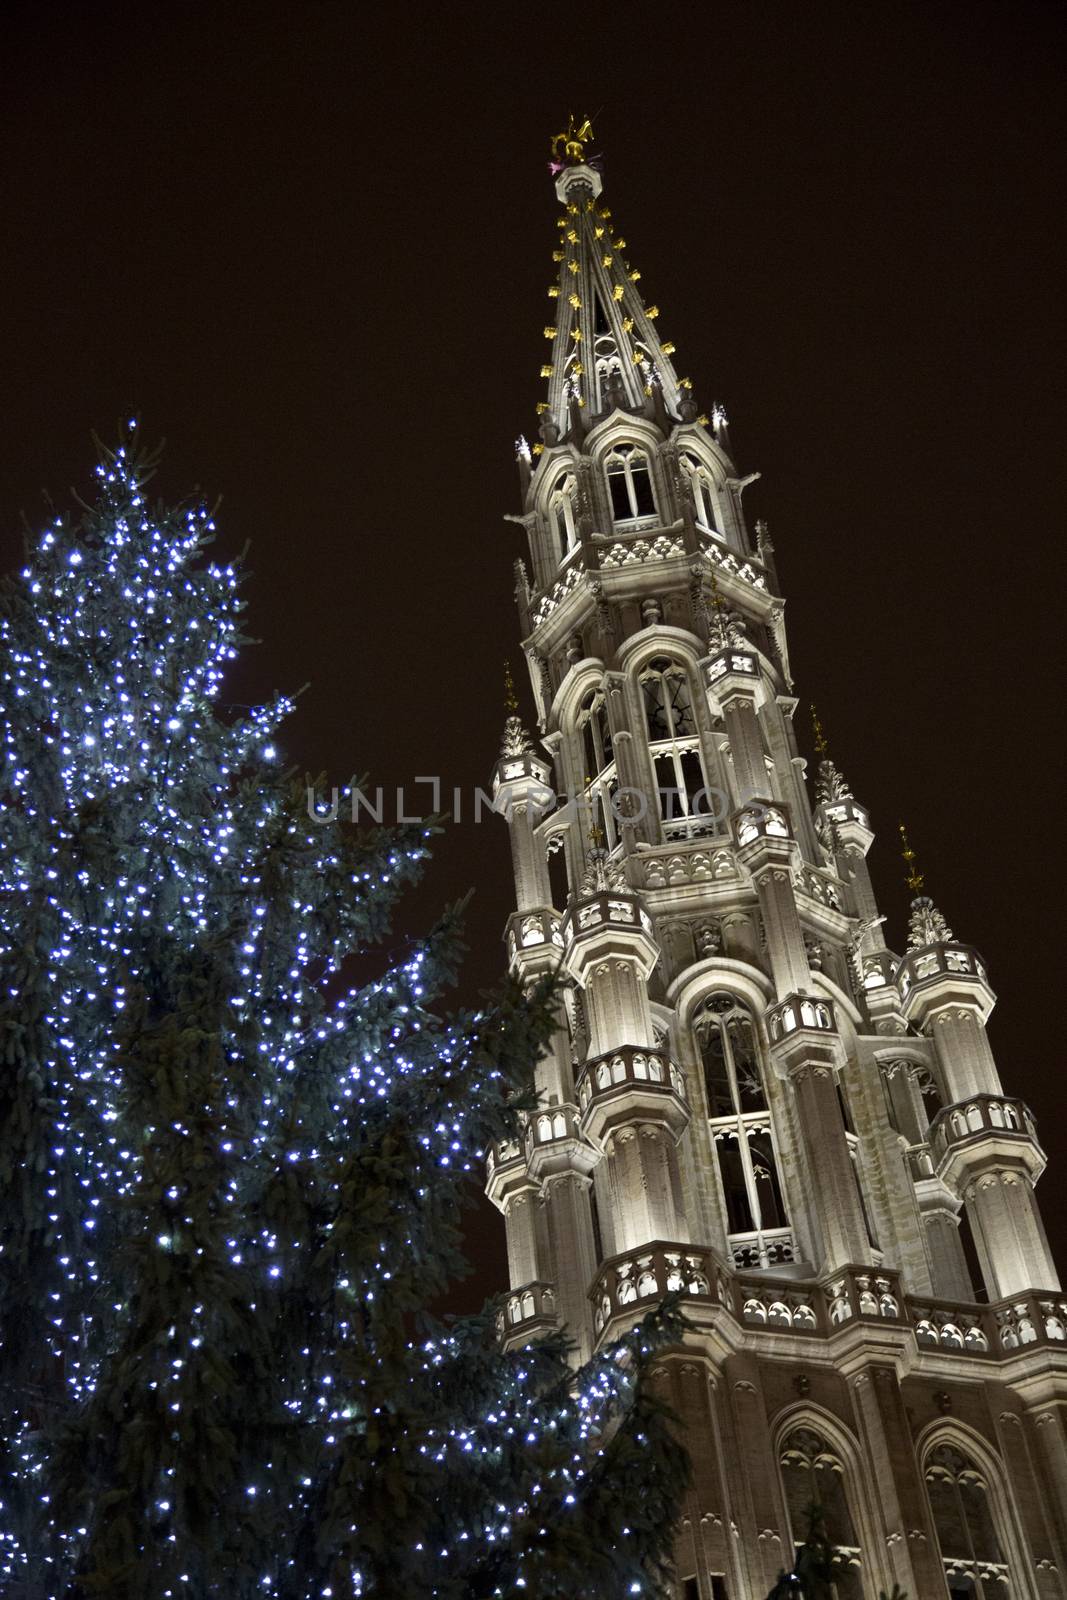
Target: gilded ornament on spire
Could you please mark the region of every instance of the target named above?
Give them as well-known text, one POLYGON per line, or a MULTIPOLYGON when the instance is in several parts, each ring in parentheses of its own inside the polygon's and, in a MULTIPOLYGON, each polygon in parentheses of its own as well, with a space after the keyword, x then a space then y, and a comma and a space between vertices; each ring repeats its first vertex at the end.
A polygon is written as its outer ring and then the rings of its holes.
POLYGON ((907 869, 905 881, 913 895, 919 895, 924 883, 924 875, 918 871, 916 864, 917 857, 909 842, 905 825, 900 822, 899 829, 903 847, 901 853, 907 869))
POLYGON ((585 146, 594 138, 590 120, 586 118, 577 126, 573 114, 569 116, 567 129, 553 137, 551 144, 551 160, 549 164, 551 173, 556 176, 567 165, 581 165, 585 163, 585 146))
POLYGON ((810 706, 810 712, 813 730, 815 751, 820 760, 825 759, 828 755, 828 742, 813 702, 810 706))
POLYGON ((505 660, 505 725, 500 754, 504 758, 512 758, 532 753, 534 749, 533 740, 522 723, 509 660, 505 660))
POLYGON ((510 660, 506 659, 504 665, 505 710, 507 717, 518 715, 519 708, 511 669, 510 660))

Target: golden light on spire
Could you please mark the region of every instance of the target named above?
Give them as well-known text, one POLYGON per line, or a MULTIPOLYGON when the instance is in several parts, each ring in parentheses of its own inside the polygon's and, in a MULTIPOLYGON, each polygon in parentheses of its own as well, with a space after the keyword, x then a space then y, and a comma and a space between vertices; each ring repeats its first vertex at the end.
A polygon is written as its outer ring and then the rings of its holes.
POLYGON ((810 711, 814 740, 815 751, 820 760, 825 759, 828 755, 828 743, 820 720, 815 705, 811 703, 810 711))
POLYGON ((904 822, 899 824, 899 830, 903 846, 901 854, 907 869, 905 881, 913 895, 918 895, 924 886, 924 875, 918 871, 916 864, 916 854, 910 845, 904 822))
POLYGON ((593 139, 593 132, 590 121, 587 117, 578 126, 572 113, 570 114, 566 131, 555 135, 551 142, 551 151, 553 159, 557 161, 563 160, 576 165, 584 163, 584 146, 593 139))
POLYGON ((505 659, 504 666, 505 712, 508 717, 518 716, 519 708, 511 670, 510 660, 505 659))

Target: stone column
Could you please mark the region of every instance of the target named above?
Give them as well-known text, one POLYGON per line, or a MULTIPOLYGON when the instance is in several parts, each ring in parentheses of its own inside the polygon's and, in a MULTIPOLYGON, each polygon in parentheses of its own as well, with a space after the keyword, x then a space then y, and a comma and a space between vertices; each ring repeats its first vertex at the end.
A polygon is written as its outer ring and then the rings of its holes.
POLYGON ((586 1172, 572 1168, 555 1170, 545 1176, 543 1192, 543 1214, 552 1267, 552 1280, 556 1286, 556 1301, 561 1320, 579 1346, 578 1359, 587 1360, 592 1351, 592 1333, 588 1293, 596 1274, 597 1265, 593 1236, 590 1201, 592 1180, 586 1172))
POLYGON ((1045 1487, 1044 1498, 1048 1507, 1050 1523, 1057 1547, 1056 1563, 1063 1578, 1067 1581, 1067 1396, 1029 1406, 1027 1420, 1039 1459, 1039 1476, 1045 1487))
POLYGON ((750 1588, 741 1592, 762 1597, 774 1586, 781 1570, 793 1562, 793 1546, 770 1434, 757 1361, 739 1354, 728 1359, 724 1375, 729 1404, 723 1410, 729 1414, 731 1438, 727 1439, 728 1459, 743 1461, 745 1469, 733 1478, 737 1496, 737 1520, 740 1526, 742 1558, 746 1566, 750 1588))
POLYGON ((892 1366, 875 1365, 856 1372, 850 1381, 860 1437, 876 1497, 881 1535, 885 1542, 884 1569, 880 1551, 864 1551, 874 1585, 898 1583, 908 1596, 939 1596, 945 1593, 944 1572, 913 1445, 910 1429, 896 1371, 892 1366))
POLYGON ((939 1178, 930 1177, 916 1181, 914 1189, 922 1227, 924 1248, 929 1269, 932 1295, 937 1298, 966 1303, 974 1299, 974 1290, 959 1230, 960 1201, 939 1178))
POLYGON ((689 1234, 682 1202, 677 1145, 689 1119, 679 1075, 674 1073, 666 1053, 656 1048, 647 985, 659 954, 642 902, 620 882, 611 882, 605 860, 597 858, 598 881, 569 909, 564 925, 567 969, 584 991, 590 1053, 578 1081, 582 1137, 605 1158, 606 1173, 598 1182, 598 1193, 606 1195, 615 1253, 629 1252, 658 1240, 688 1242, 689 1234))
POLYGON ((1024 1167, 998 1164, 962 1180, 964 1199, 990 1299, 1003 1299, 1029 1288, 1058 1289, 1059 1279, 1034 1197, 1031 1180, 1024 1167))
POLYGON ((1045 1504, 1054 1497, 1045 1494, 1032 1455, 1024 1417, 1012 1407, 999 1410, 997 1417, 997 1436, 1004 1467, 1004 1475, 1022 1527, 1027 1556, 1032 1561, 1041 1600, 1062 1600, 1067 1590, 1064 1583, 1064 1550, 1050 1523, 1045 1504))

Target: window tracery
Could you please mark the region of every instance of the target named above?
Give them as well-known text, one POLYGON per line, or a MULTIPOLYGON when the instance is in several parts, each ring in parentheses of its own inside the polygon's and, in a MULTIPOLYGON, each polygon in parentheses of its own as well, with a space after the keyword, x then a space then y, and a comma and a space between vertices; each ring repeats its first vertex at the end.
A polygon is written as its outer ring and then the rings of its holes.
POLYGON ((604 694, 597 689, 587 694, 578 713, 577 728, 580 737, 583 771, 580 784, 589 812, 592 828, 607 849, 612 850, 618 841, 619 832, 615 806, 618 783, 613 744, 604 694))
POLYGON ((548 497, 548 518, 552 533, 554 553, 558 561, 564 561, 574 547, 577 539, 575 508, 576 483, 573 473, 564 473, 557 480, 548 497))
POLYGON ((648 459, 642 450, 631 444, 619 444, 606 458, 606 472, 614 523, 618 526, 656 518, 656 508, 648 459))
POLYGON ((701 1059, 710 1127, 726 1209, 729 1247, 738 1266, 766 1266, 793 1259, 793 1246, 778 1173, 778 1165, 754 1022, 748 1010, 731 994, 713 994, 703 1001, 693 1023, 701 1059))
POLYGON ((719 525, 720 520, 715 482, 710 470, 700 458, 689 452, 683 452, 680 459, 682 470, 686 475, 693 504, 695 519, 698 527, 719 539, 723 539, 724 535, 719 525))
POLYGON ((1008 1567, 1004 1559, 986 1479, 973 1461, 953 1444, 945 1442, 931 1450, 926 1459, 925 1476, 932 1514, 950 1596, 955 1600, 1006 1600, 1010 1593, 1008 1567))
POLYGON ((680 664, 662 656, 651 661, 640 677, 649 747, 652 760, 659 811, 666 836, 689 836, 715 831, 715 819, 703 767, 688 674, 680 664))
POLYGON ((862 1555, 849 1502, 845 1464, 824 1436, 809 1426, 801 1426, 792 1430, 783 1441, 780 1453, 780 1470, 794 1544, 799 1547, 807 1532, 812 1510, 817 1509, 827 1538, 839 1554, 840 1564, 833 1583, 834 1600, 863 1600, 862 1555))

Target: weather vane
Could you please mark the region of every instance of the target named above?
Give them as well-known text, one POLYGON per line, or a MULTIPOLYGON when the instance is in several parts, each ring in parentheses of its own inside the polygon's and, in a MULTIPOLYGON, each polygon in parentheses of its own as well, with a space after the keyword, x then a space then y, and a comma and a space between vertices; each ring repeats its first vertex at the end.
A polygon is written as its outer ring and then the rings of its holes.
POLYGON ((566 131, 558 134, 551 140, 551 152, 550 171, 556 175, 568 165, 579 165, 585 163, 585 145, 593 139, 593 131, 589 117, 583 119, 580 125, 576 125, 574 115, 570 114, 566 131))
POLYGON ((913 895, 918 895, 924 886, 924 876, 916 867, 916 854, 910 845, 907 834, 905 824, 901 822, 899 830, 903 845, 902 854, 907 870, 906 883, 913 895))

